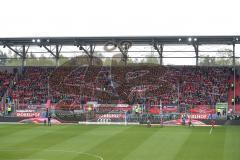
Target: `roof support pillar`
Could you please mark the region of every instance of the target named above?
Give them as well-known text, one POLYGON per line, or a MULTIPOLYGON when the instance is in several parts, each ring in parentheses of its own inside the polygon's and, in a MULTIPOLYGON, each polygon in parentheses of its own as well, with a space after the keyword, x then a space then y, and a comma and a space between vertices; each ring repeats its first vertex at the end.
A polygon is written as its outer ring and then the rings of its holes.
POLYGON ((12 48, 10 45, 6 44, 3 46, 5 46, 10 50, 14 52, 16 54, 21 57, 24 56, 17 50, 12 48))
POLYGON ((55 49, 52 49, 48 47, 45 45, 42 46, 49 52, 49 53, 55 57, 56 62, 56 66, 59 66, 59 62, 60 54, 62 47, 62 45, 56 44, 55 49))
POLYGON ((125 67, 127 64, 128 56, 128 52, 132 44, 133 43, 126 41, 124 41, 119 44, 118 45, 119 50, 122 54, 123 56, 121 60, 122 62, 123 60, 125 67))
POLYGON ((91 65, 93 65, 93 61, 95 48, 96 47, 95 44, 91 44, 90 43, 89 48, 86 48, 81 45, 79 46, 79 50, 83 50, 86 55, 88 56, 90 61, 89 60, 89 65, 93 66, 91 65))
POLYGON ((26 67, 26 56, 27 54, 25 45, 23 45, 22 48, 22 57, 21 55, 22 62, 21 69, 21 73, 23 73, 23 69, 25 65, 26 67))
POLYGON ((60 51, 62 47, 61 45, 61 47, 58 45, 56 45, 56 52, 55 56, 56 62, 56 67, 60 66, 59 65, 60 51))
POLYGON ((163 44, 155 43, 154 41, 153 45, 154 49, 158 52, 159 56, 160 65, 163 65, 163 44))
POLYGON ((195 43, 193 45, 195 51, 196 57, 196 66, 200 65, 199 64, 199 45, 195 43))

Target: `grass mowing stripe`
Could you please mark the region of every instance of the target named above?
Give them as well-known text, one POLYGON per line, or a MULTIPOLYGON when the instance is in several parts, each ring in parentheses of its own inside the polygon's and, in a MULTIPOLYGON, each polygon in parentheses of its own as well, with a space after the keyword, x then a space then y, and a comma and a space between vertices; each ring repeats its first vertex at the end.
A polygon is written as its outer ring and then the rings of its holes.
MULTIPOLYGON (((67 140, 62 143, 59 143, 51 147, 50 147, 46 149, 53 150, 59 150, 63 148, 67 151, 74 151, 92 154, 89 150, 99 144, 106 140, 108 138, 118 133, 123 131, 129 127, 115 126, 99 126, 95 125, 97 126, 77 126, 75 127, 79 130, 76 132, 81 132, 87 128, 91 127, 93 129, 89 131, 79 135, 67 140)), ((78 156, 78 159, 85 159, 83 160, 94 158, 93 156, 89 157, 89 155, 80 154, 76 154, 72 153, 73 154, 60 153, 57 155, 49 155, 47 150, 42 150, 42 151, 32 155, 28 158, 40 157, 44 157, 48 155, 48 158, 57 159, 64 159, 64 157, 69 160, 74 159, 78 156)))
MULTIPOLYGON (((115 159, 119 160, 122 159, 130 153, 141 144, 155 133, 156 131, 155 129, 151 130, 146 128, 142 126, 131 126, 125 130, 114 135, 110 137, 96 146, 87 151, 89 153, 100 154, 103 158, 107 160, 107 159, 111 160, 115 159)), ((72 160, 79 160, 80 157, 76 157, 72 160)))
POLYGON ((55 159, 62 160, 97 160, 93 157, 79 154, 75 152, 81 152, 100 155, 106 160, 135 160, 163 160, 211 160, 215 159, 220 160, 231 160, 240 159, 240 154, 239 150, 240 146, 240 127, 235 126, 221 127, 214 128, 211 135, 209 135, 210 127, 197 127, 193 128, 179 127, 149 128, 142 126, 83 126, 75 125, 61 126, 45 127, 36 125, 37 127, 28 125, 24 126, 10 125, 5 129, 9 132, 9 136, 0 137, 0 148, 17 150, 24 149, 33 149, 33 151, 25 151, 27 152, 17 151, 7 152, 0 149, 0 160, 34 159, 55 160, 55 159), (9 146, 4 146, 2 142, 7 143, 8 140, 10 142, 9 146), (63 150, 62 152, 58 151, 51 152, 50 150, 63 150), (63 152, 70 150, 74 152, 70 153, 63 152), (12 135, 13 128, 17 129, 12 135), (35 151, 34 148, 40 148, 35 151))
POLYGON ((64 147, 65 148, 69 150, 87 151, 88 150, 95 146, 104 141, 110 137, 121 132, 122 132, 128 128, 130 127, 114 126, 80 126, 78 127, 79 131, 77 132, 80 132, 86 128, 87 127, 94 127, 94 129, 84 133, 78 136, 72 138, 66 141, 63 142, 65 143, 60 143, 52 147, 55 147, 52 149, 60 149, 64 147))
POLYGON ((188 159, 201 160, 212 160, 214 159, 219 160, 223 160, 224 143, 225 139, 225 127, 217 127, 213 129, 213 133, 209 136, 209 127, 194 127, 196 128, 192 128, 192 133, 181 147, 178 153, 175 158, 177 160, 184 160, 188 159))
MULTIPOLYGON (((87 128, 82 132, 76 132, 75 127, 64 125, 66 126, 60 126, 44 127, 45 129, 50 130, 52 129, 54 131, 49 133, 49 132, 42 135, 36 137, 32 139, 28 139, 28 140, 14 146, 11 147, 16 149, 20 148, 38 148, 38 150, 35 150, 23 153, 18 153, 21 158, 23 159, 28 157, 41 151, 64 141, 78 135, 88 131, 92 129, 91 127, 87 128), (56 129, 57 127, 57 131, 56 129)), ((14 156, 8 153, 4 154, 2 154, 4 157, 4 158, 8 157, 10 158, 14 157, 14 156)), ((41 129, 43 128, 39 128, 37 129, 41 129)))
POLYGON ((226 130, 226 134, 224 150, 224 160, 236 160, 240 159, 240 151, 239 153, 240 147, 240 126, 227 126, 226 130))
POLYGON ((179 127, 166 127, 162 128, 158 127, 156 132, 143 143, 140 145, 134 150, 128 156, 123 159, 126 160, 131 160, 135 159, 142 160, 173 160, 178 152, 180 147, 183 145, 188 138, 191 133, 191 129, 179 127))
POLYGON ((37 127, 38 126, 30 125, 4 125, 4 126, 0 128, 0 140, 3 139, 5 139, 7 137, 11 136, 11 135, 16 133, 19 132, 30 129, 37 127))
MULTIPOLYGON (((72 138, 83 134, 90 131, 91 130, 95 128, 91 127, 87 127, 83 130, 81 132, 77 132, 79 131, 77 127, 78 126, 72 125, 67 125, 63 128, 57 131, 58 132, 49 133, 45 135, 38 137, 30 142, 34 143, 32 144, 37 144, 38 145, 34 147, 37 148, 41 148, 41 150, 39 150, 39 152, 35 152, 31 154, 28 156, 26 157, 31 157, 36 155, 34 154, 39 154, 37 153, 44 151, 44 150, 54 146, 58 144, 63 143, 68 140, 72 138)), ((34 145, 30 145, 32 146, 34 145)))
MULTIPOLYGON (((44 148, 40 151, 30 155, 30 156, 26 157, 29 159, 32 159, 36 157, 41 157, 51 159, 67 159, 69 160, 73 158, 77 155, 80 155, 81 157, 88 158, 86 157, 94 158, 94 156, 90 156, 85 154, 78 154, 80 153, 76 150, 78 149, 83 135, 86 135, 93 131, 93 132, 100 126, 84 126, 74 125, 70 125, 68 129, 69 130, 63 131, 68 133, 74 133, 74 136, 68 136, 70 137, 64 140, 65 141, 60 141, 54 145, 50 146, 45 149, 44 148), (49 150, 61 150, 63 149, 63 147, 65 152, 53 152, 56 154, 49 154, 49 150), (75 143, 73 142, 77 142, 78 146, 74 148, 72 147, 72 143, 75 143)), ((80 152, 82 152, 81 149, 80 152)), ((66 134, 65 132, 64 134, 66 134)))
MULTIPOLYGON (((37 137, 48 134, 49 133, 54 132, 58 129, 56 128, 52 128, 51 130, 47 130, 50 129, 39 125, 21 125, 21 126, 18 130, 18 131, 13 133, 9 136, 3 137, 1 140, 1 146, 8 147, 16 146, 17 145, 26 142, 24 141, 29 141, 31 139, 35 139, 37 137), (28 129, 23 129, 26 128, 28 129)), ((18 128, 17 125, 13 126, 14 125, 10 125, 8 129, 9 130, 10 130, 15 127, 18 128)))
MULTIPOLYGON (((69 156, 67 154, 73 155, 72 154, 82 155, 82 158, 85 160, 95 159, 100 160, 104 160, 101 156, 88 153, 74 151, 58 150, 45 150, 46 154, 43 155, 39 158, 34 158, 22 159, 16 158, 19 160, 49 160, 49 158, 52 159, 58 159, 58 155, 59 156, 65 160, 66 159, 70 160, 69 159, 69 156), (51 154, 51 153, 55 153, 56 154, 51 154)), ((35 150, 33 149, 21 149, 17 150, 11 149, 4 149, 0 151, 7 152, 25 152, 35 150)))

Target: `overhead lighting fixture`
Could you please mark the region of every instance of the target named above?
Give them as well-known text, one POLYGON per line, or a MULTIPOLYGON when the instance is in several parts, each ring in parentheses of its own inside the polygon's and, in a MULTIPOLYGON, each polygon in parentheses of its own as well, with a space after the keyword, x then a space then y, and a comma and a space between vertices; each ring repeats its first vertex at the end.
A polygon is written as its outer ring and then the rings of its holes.
POLYGON ((237 42, 239 40, 237 36, 236 39, 237 42))
POLYGON ((183 39, 179 38, 178 41, 181 42, 182 40, 183 39))
POLYGON ((32 42, 35 43, 37 41, 34 39, 32 39, 32 42))
POLYGON ((197 40, 197 38, 194 38, 195 43, 197 40))
POLYGON ((191 36, 190 38, 189 36, 188 41, 191 42, 192 40, 191 36))
POLYGON ((39 39, 37 39, 37 43, 40 43, 42 41, 39 39))

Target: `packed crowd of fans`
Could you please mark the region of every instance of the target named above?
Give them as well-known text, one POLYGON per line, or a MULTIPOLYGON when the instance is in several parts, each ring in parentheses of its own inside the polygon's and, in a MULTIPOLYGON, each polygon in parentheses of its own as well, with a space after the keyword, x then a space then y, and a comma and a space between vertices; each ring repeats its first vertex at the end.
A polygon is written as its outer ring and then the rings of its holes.
POLYGON ((19 103, 32 104, 39 104, 46 103, 48 94, 48 78, 50 74, 53 70, 53 68, 39 67, 25 67, 22 74, 18 76, 18 80, 17 81, 10 91, 11 94, 18 99, 19 103))
POLYGON ((12 101, 12 96, 6 96, 6 94, 7 90, 11 88, 14 84, 13 85, 14 74, 12 73, 10 73, 6 71, 0 71, 0 114, 2 113, 4 109, 4 105, 3 105, 4 103, 10 101, 8 102, 12 101))
POLYGON ((10 73, 9 73, 6 71, 2 72, 0 72, 0 96, 3 97, 6 91, 9 87, 9 86, 12 81, 14 77, 14 74, 10 73))
MULTIPOLYGON (((61 106, 70 106, 84 104, 89 101, 97 101, 100 103, 122 103, 135 104, 133 103, 156 104, 171 104, 214 105, 218 102, 228 102, 228 92, 229 80, 231 76, 231 69, 224 67, 207 67, 185 66, 146 66, 115 66, 111 67, 97 66, 66 66, 57 68, 45 67, 25 67, 22 75, 19 76, 17 81, 12 89, 10 93, 16 97, 19 101, 19 103, 32 104, 39 104, 46 103, 47 99, 51 99, 53 103, 57 103, 61 106)), ((3 87, 0 88, 1 93, 4 88, 14 75, 1 73, 0 76, 1 83, 3 87)))

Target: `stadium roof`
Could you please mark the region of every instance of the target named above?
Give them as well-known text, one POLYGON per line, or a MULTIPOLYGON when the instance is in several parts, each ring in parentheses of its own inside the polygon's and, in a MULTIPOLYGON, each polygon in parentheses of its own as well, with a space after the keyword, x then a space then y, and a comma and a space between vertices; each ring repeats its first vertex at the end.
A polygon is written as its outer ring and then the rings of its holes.
POLYGON ((4 46, 5 45, 15 46, 20 45, 58 45, 56 44, 63 45, 70 45, 68 46, 75 45, 87 45, 91 44, 98 45, 103 45, 109 42, 118 42, 116 43, 123 42, 131 42, 132 45, 151 45, 154 43, 167 44, 171 44, 175 45, 180 44, 191 44, 193 43, 201 45, 202 44, 239 44, 240 42, 240 35, 235 35, 237 36, 151 36, 121 37, 25 37, 19 38, 21 37, 15 38, 0 38, 0 45, 4 46))

